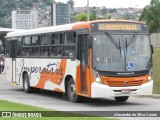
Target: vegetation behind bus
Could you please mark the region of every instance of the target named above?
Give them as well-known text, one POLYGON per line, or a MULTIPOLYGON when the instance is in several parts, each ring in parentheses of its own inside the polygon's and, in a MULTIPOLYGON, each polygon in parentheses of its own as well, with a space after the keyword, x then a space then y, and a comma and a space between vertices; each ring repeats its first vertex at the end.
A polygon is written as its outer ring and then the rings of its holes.
POLYGON ((160 94, 160 48, 156 47, 158 48, 155 47, 154 49, 153 60, 153 78, 154 82, 153 91, 154 94, 160 94))

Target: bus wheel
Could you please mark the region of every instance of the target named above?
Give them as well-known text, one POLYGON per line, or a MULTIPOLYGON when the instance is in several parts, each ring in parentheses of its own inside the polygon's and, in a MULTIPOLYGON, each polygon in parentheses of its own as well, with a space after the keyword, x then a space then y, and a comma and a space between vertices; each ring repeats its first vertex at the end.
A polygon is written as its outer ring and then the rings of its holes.
POLYGON ((26 93, 30 93, 32 91, 32 87, 31 89, 29 82, 29 78, 28 74, 25 74, 23 77, 23 89, 26 93))
POLYGON ((67 87, 67 91, 68 97, 71 102, 75 102, 75 103, 79 101, 79 99, 80 99, 78 95, 76 95, 76 90, 74 80, 71 78, 68 83, 67 87))
POLYGON ((128 100, 129 96, 124 96, 122 97, 115 97, 115 100, 118 102, 124 102, 128 100))

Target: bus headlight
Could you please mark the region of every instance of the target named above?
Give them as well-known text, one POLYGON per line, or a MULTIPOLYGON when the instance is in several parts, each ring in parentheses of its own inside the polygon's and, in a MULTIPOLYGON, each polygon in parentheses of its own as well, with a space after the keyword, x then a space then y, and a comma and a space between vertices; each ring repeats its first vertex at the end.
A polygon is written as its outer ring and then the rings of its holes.
POLYGON ((93 69, 94 80, 98 83, 102 84, 102 81, 100 77, 98 72, 94 70, 93 69))
POLYGON ((153 79, 152 75, 153 77, 153 71, 152 68, 149 72, 148 78, 148 82, 152 80, 153 79))
POLYGON ((148 76, 148 82, 152 80, 152 77, 150 76, 148 76))

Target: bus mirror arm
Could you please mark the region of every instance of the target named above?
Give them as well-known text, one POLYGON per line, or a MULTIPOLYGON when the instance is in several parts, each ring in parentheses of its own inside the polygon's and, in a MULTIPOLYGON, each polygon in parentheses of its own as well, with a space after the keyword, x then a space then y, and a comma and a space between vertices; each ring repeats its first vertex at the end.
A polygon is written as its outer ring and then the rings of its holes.
POLYGON ((92 36, 90 35, 88 35, 88 48, 92 48, 93 42, 92 36))
POLYGON ((151 44, 151 51, 153 55, 154 53, 153 44, 152 46, 151 44))

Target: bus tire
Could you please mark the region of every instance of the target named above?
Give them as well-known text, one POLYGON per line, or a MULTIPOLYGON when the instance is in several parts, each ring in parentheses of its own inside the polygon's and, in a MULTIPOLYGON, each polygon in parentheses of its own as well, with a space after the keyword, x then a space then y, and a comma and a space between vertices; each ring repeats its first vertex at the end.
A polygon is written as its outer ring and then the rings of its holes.
POLYGON ((31 93, 32 92, 32 88, 30 87, 29 78, 28 74, 26 74, 28 73, 24 74, 23 79, 23 90, 27 93, 31 93))
POLYGON ((80 96, 76 95, 75 84, 74 80, 72 79, 74 78, 71 78, 68 83, 67 87, 67 91, 68 99, 72 102, 76 103, 79 102, 80 96))
POLYGON ((124 96, 122 97, 115 97, 115 100, 118 102, 124 102, 128 100, 129 96, 124 96))

